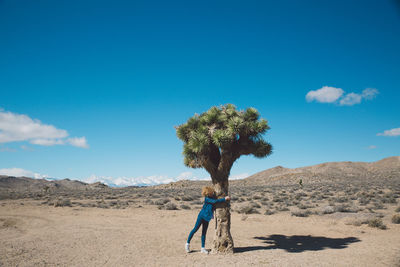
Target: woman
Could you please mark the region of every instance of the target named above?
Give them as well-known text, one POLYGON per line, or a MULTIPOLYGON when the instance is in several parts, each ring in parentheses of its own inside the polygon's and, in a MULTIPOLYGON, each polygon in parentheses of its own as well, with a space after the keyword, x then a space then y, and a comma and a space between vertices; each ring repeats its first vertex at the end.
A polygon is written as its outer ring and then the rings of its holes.
POLYGON ((190 233, 187 240, 185 247, 186 252, 190 253, 190 242, 193 236, 197 231, 202 224, 201 247, 201 253, 209 254, 205 248, 205 244, 206 234, 209 222, 213 217, 214 204, 222 202, 229 201, 230 197, 229 196, 220 199, 216 199, 216 193, 212 187, 202 187, 202 196, 205 196, 203 207, 199 213, 194 227, 190 233))

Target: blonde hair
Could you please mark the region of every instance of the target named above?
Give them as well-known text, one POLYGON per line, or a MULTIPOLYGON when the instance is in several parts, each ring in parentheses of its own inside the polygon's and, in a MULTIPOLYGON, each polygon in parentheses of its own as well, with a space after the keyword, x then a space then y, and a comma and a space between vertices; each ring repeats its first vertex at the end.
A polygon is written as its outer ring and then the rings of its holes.
POLYGON ((202 196, 208 197, 212 197, 215 193, 215 191, 212 187, 208 186, 206 186, 202 188, 202 196))

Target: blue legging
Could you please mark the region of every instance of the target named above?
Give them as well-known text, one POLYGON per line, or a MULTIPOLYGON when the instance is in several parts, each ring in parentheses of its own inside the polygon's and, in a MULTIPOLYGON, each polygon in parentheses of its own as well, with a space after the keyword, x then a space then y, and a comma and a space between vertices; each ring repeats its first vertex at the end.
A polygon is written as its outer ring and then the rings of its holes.
POLYGON ((190 233, 188 238, 187 243, 191 243, 190 242, 194 234, 197 232, 201 225, 203 225, 202 228, 201 245, 204 249, 205 245, 206 234, 209 222, 198 216, 194 227, 190 233))

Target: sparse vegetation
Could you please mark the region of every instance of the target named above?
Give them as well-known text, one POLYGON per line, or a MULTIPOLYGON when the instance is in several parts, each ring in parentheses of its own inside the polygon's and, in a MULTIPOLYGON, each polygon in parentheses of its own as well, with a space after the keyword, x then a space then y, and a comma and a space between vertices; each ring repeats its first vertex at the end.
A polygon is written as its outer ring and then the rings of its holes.
POLYGON ((313 213, 309 210, 294 210, 296 211, 292 211, 291 214, 292 216, 301 217, 307 217, 313 213))
POLYGON ((170 202, 166 204, 165 207, 166 210, 176 210, 178 209, 176 204, 170 202))
POLYGON ((72 205, 71 200, 69 199, 59 199, 54 203, 54 207, 71 207, 72 205))
POLYGON ((238 213, 243 214, 241 213, 246 214, 256 214, 260 213, 251 203, 247 203, 249 204, 246 204, 240 207, 237 211, 238 213))
POLYGON ((382 219, 380 218, 374 218, 369 220, 368 221, 368 226, 370 227, 377 228, 383 230, 387 229, 386 225, 384 225, 382 219))
POLYGON ((392 220, 391 218, 392 223, 396 224, 400 224, 400 214, 396 214, 392 216, 392 220))

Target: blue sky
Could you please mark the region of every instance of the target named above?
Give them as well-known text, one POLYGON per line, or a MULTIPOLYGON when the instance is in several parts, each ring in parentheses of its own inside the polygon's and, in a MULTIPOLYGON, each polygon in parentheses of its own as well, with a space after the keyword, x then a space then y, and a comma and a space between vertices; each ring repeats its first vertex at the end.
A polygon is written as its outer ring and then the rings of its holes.
POLYGON ((373 161, 399 155, 400 147, 400 6, 394 1, 133 1, 21 1, 2 0, 0 7, 0 173, 79 179, 90 182, 100 180, 121 185, 166 182, 183 178, 200 179, 209 176, 205 171, 186 168, 183 164, 181 141, 177 139, 173 126, 184 123, 192 114, 204 112, 213 105, 233 103, 240 109, 256 107, 272 128, 264 137, 275 146, 273 155, 264 159, 241 157, 231 171, 232 178, 239 178, 275 166, 296 167, 331 161, 373 161))

